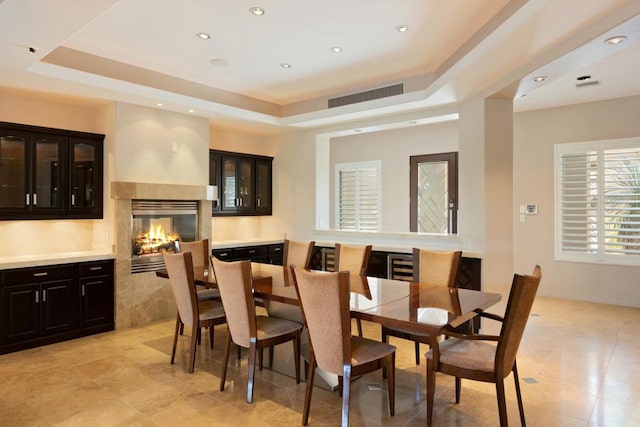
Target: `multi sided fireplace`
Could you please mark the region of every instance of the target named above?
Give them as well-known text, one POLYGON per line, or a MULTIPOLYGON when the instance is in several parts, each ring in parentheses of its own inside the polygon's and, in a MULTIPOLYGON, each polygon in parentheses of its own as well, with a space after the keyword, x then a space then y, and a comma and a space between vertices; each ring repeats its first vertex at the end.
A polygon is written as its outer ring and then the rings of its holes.
POLYGON ((198 236, 198 219, 199 201, 170 200, 132 200, 131 231, 132 240, 131 244, 132 250, 131 273, 136 273, 156 271, 165 268, 162 256, 162 251, 174 252, 175 240, 186 241, 196 241, 198 236))

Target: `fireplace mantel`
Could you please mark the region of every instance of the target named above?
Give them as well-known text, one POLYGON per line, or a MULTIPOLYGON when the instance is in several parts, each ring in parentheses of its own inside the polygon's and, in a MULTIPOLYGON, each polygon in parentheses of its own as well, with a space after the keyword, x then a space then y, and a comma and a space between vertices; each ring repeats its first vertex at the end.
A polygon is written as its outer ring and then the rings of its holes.
POLYGON ((211 238, 211 224, 212 201, 215 194, 214 187, 205 185, 192 185, 122 182, 111 182, 111 198, 115 200, 115 221, 116 287, 115 300, 116 304, 115 323, 116 329, 143 325, 175 316, 175 303, 168 280, 156 278, 155 273, 145 273, 131 274, 131 255, 132 237, 131 232, 132 200, 199 200, 198 227, 200 239, 211 238))

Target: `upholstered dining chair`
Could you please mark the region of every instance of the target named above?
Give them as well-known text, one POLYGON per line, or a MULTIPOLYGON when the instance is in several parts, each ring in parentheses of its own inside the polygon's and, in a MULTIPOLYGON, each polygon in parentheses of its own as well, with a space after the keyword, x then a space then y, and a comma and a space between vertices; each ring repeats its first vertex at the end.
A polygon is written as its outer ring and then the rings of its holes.
POLYGON ((349 277, 349 272, 316 272, 291 266, 293 277, 309 337, 309 363, 303 415, 303 426, 308 424, 315 371, 316 366, 338 376, 342 395, 342 426, 349 426, 350 383, 353 378, 384 368, 387 372, 388 397, 390 413, 393 417, 395 410, 395 347, 390 345, 351 334, 349 277))
MULTIPOLYGON (((361 246, 347 245, 336 243, 335 246, 335 271, 348 271, 352 274, 363 276, 366 276, 366 274, 372 250, 372 245, 361 246)), ((358 336, 363 336, 361 320, 358 317, 356 320, 358 336)))
POLYGON ((456 404, 460 401, 461 378, 494 383, 496 387, 500 424, 502 426, 508 426, 504 384, 504 379, 513 373, 521 423, 525 427, 525 418, 516 363, 516 356, 541 278, 541 268, 537 265, 531 275, 514 275, 511 289, 504 317, 488 313, 479 313, 484 317, 503 322, 499 336, 483 335, 469 335, 447 332, 450 338, 441 343, 437 349, 433 348, 426 354, 427 360, 427 425, 432 425, 433 407, 435 390, 436 374, 438 372, 455 377, 455 394, 456 404))
MULTIPOLYGON (((450 287, 455 287, 456 277, 459 267, 462 251, 437 251, 415 248, 413 250, 413 281, 437 286, 450 287)), ((386 326, 382 324, 382 341, 387 343, 389 336, 406 339, 414 342, 415 352, 415 359, 416 365, 420 365, 420 343, 429 344, 431 337, 427 334, 422 334, 400 328, 386 326)))
POLYGON ((179 330, 182 324, 191 328, 192 333, 191 340, 189 366, 189 374, 194 372, 197 343, 200 337, 202 327, 209 327, 210 347, 213 348, 214 336, 214 326, 225 323, 226 319, 222 304, 217 301, 197 301, 192 258, 191 253, 185 253, 171 254, 164 252, 163 256, 178 310, 171 360, 171 364, 174 364, 179 330))
POLYGON ((251 261, 224 262, 212 257, 212 263, 216 279, 227 317, 228 333, 224 355, 220 387, 220 391, 224 391, 231 343, 249 349, 247 398, 247 402, 251 403, 253 399, 253 387, 254 383, 256 354, 259 350, 289 341, 293 342, 296 382, 300 382, 300 343, 302 324, 288 320, 260 315, 256 315, 252 288, 251 261))
POLYGON ((309 268, 315 243, 314 241, 304 242, 285 239, 284 243, 283 266, 294 265, 305 268, 309 268))

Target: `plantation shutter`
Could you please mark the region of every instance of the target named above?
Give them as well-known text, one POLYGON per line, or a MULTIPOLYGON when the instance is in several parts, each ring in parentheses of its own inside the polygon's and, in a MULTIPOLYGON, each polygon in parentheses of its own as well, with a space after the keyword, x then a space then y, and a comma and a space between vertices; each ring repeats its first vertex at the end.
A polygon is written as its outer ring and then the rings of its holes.
POLYGON ((556 210, 556 257, 560 259, 593 262, 606 262, 624 264, 640 265, 640 138, 588 143, 564 144, 556 146, 556 175, 558 187, 556 210))
POLYGON ((379 162, 362 162, 336 165, 336 219, 337 229, 342 230, 367 231, 378 231, 380 223, 380 169, 379 162))

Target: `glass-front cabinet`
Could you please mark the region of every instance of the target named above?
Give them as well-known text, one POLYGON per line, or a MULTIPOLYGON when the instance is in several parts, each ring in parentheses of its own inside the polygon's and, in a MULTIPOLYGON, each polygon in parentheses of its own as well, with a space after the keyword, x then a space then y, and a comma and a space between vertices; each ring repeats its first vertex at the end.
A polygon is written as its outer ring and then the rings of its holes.
POLYGON ((225 215, 271 215, 272 211, 271 195, 272 191, 271 184, 272 158, 263 156, 210 150, 209 183, 218 186, 219 202, 213 204, 212 216, 225 215))
POLYGON ((102 135, 83 133, 0 122, 0 220, 7 219, 102 218, 102 135), (76 134, 84 136, 76 139, 76 134))

